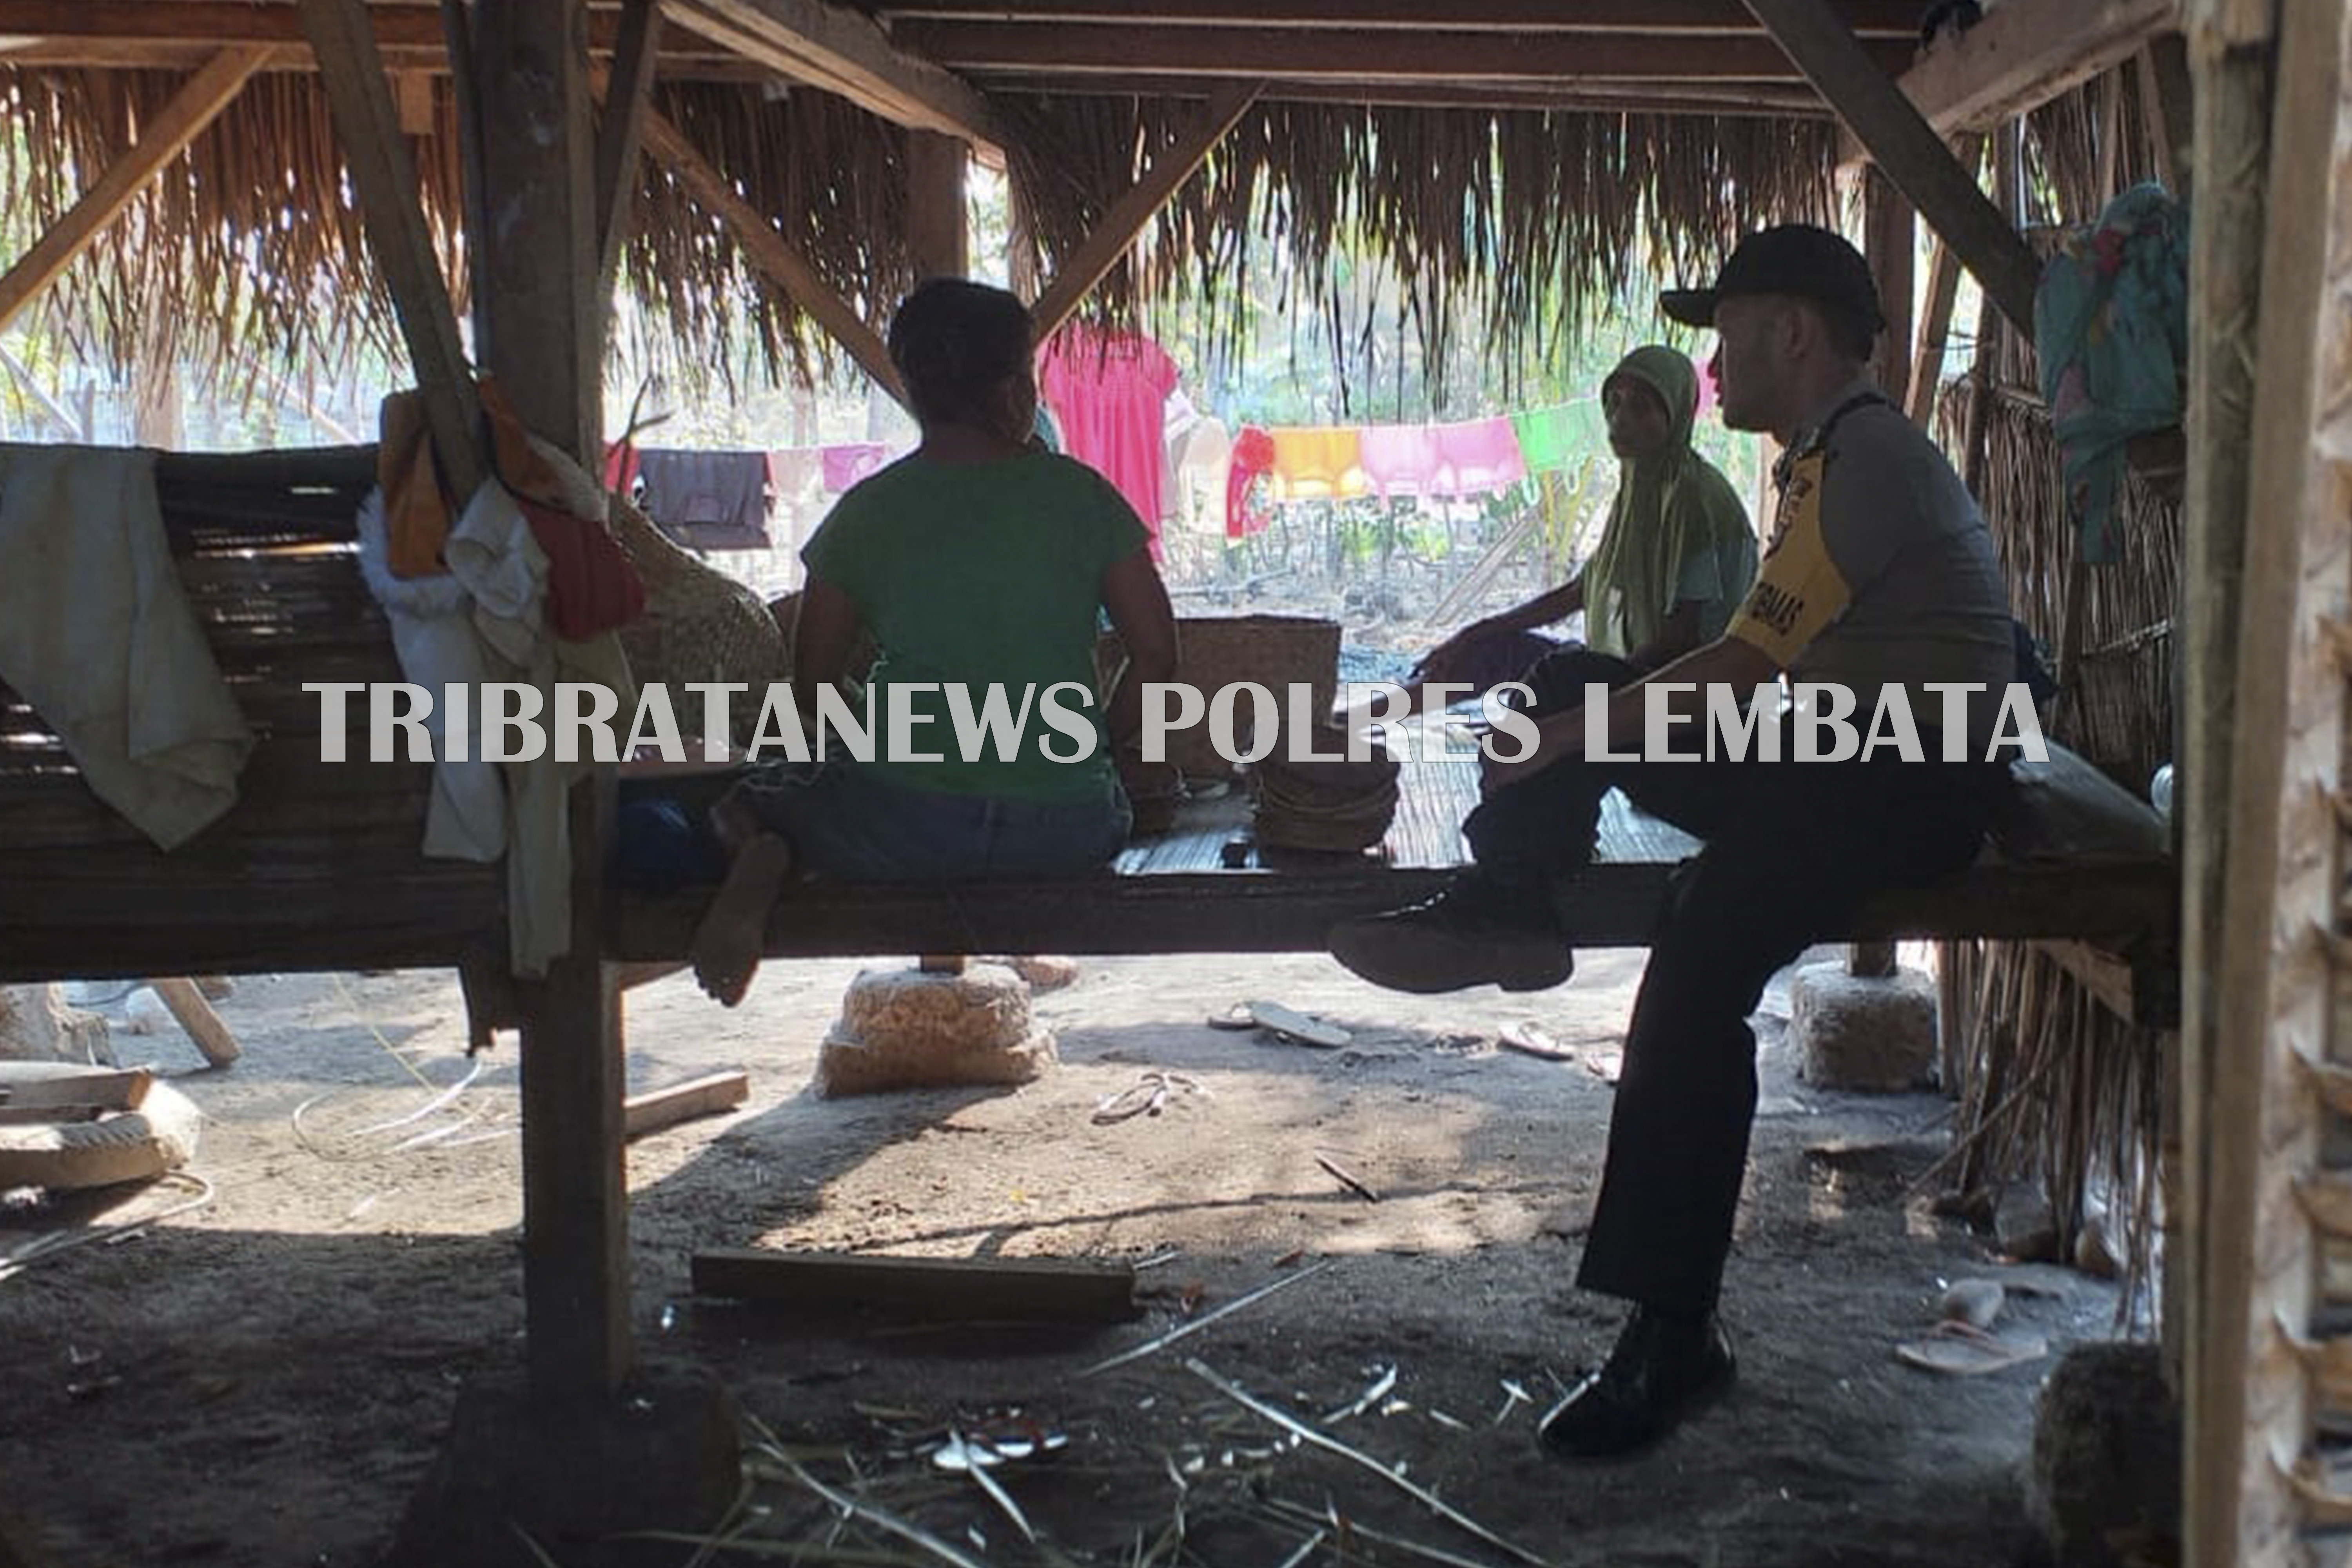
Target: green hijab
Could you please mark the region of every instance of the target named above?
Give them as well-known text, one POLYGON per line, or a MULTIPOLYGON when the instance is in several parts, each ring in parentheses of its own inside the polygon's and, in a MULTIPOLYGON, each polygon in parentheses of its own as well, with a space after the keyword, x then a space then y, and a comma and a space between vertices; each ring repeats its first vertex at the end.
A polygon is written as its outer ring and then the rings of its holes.
POLYGON ((1670 416, 1670 436, 1658 454, 1622 463, 1618 493, 1593 555, 1583 574, 1587 645, 1623 658, 1654 641, 1672 614, 1685 564, 1699 555, 1754 536, 1745 510, 1729 482, 1691 446, 1698 388, 1697 373, 1687 356, 1665 345, 1644 345, 1625 355, 1603 384, 1631 377, 1656 393, 1670 416))

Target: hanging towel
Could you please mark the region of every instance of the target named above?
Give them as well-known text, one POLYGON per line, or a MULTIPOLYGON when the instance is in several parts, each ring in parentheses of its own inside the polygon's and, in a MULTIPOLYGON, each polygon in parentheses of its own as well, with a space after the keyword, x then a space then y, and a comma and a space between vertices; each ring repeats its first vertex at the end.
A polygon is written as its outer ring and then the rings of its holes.
POLYGON ((1434 493, 1438 467, 1438 454, 1434 437, 1427 426, 1378 426, 1362 428, 1360 442, 1360 464, 1374 489, 1384 499, 1405 489, 1423 498, 1434 493))
POLYGON ((152 452, 75 447, 0 446, 0 673, 61 740, 93 792, 166 850, 180 845, 230 808, 253 740, 184 593, 154 492, 152 452))
POLYGON ((1354 426, 1320 426, 1313 427, 1276 427, 1271 432, 1274 443, 1273 472, 1278 498, 1285 500, 1309 499, 1348 499, 1368 495, 1371 488, 1360 461, 1360 431, 1354 426))
POLYGON ((845 492, 880 468, 888 458, 888 447, 879 443, 852 443, 825 446, 820 449, 820 458, 824 489, 835 494, 845 492))
POLYGON ((1437 479, 1439 492, 1458 497, 1500 489, 1524 479, 1528 469, 1509 417, 1498 416, 1475 421, 1438 425, 1431 427, 1437 452, 1437 479))
POLYGON ((1562 470, 1576 466, 1583 453, 1593 450, 1598 443, 1589 426, 1592 416, 1572 402, 1541 406, 1512 414, 1510 418, 1526 469, 1533 473, 1562 470))
POLYGON ((770 530, 769 455, 761 451, 695 451, 648 449, 641 454, 639 468, 645 486, 642 508, 663 531, 688 548, 706 550, 771 549, 773 543, 770 530))

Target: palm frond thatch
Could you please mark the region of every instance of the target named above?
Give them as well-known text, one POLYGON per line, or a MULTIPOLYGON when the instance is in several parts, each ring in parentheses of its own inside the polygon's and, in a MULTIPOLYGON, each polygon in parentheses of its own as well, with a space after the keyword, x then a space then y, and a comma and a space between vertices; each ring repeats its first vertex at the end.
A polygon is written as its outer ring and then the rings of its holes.
MULTIPOLYGON (((1259 304, 1284 317, 1341 314, 1340 271, 1360 265, 1391 278, 1427 363, 1439 365, 1454 333, 1474 327, 1498 368, 1549 362, 1622 294, 1637 268, 1709 268, 1742 230, 1770 221, 1822 217, 1832 208, 1835 129, 1824 121, 1267 103, 1246 114, 1150 227, 1144 268, 1123 261, 1095 291, 1089 313, 1121 321, 1181 301, 1198 308, 1210 337, 1231 343, 1247 332, 1251 304, 1235 294, 1255 247, 1276 251, 1284 296, 1259 304)), ((1155 100, 1026 98, 1006 101, 1017 229, 1042 275, 1078 247, 1146 162, 1181 135, 1192 106, 1155 100)))

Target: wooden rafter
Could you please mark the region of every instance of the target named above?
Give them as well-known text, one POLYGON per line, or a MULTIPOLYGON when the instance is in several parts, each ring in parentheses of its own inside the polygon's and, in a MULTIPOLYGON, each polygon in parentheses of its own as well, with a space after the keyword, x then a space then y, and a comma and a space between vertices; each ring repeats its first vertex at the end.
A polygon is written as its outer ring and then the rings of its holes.
POLYGON ((1745 0, 1913 206, 1951 247, 2002 313, 2030 336, 2040 268, 2032 251, 1893 80, 1878 69, 1823 0, 1745 0))
MULTIPOLYGON (((1403 82, 1352 82, 1268 81, 1260 96, 1260 102, 1337 102, 1357 105, 1500 110, 1540 110, 1809 119, 1832 119, 1832 110, 1807 84, 1622 80, 1547 83, 1455 82, 1429 80, 1403 82)), ((1217 79, 1132 73, 1125 76, 1028 74, 990 78, 992 91, 1198 100, 1219 84, 1217 79)))
POLYGON ((1249 81, 1223 89, 1209 101, 1189 134, 1161 153, 1132 187, 1115 202, 1094 231, 1043 289, 1032 310, 1038 342, 1044 342, 1068 319, 1087 294, 1131 247, 1141 231, 1255 100, 1263 84, 1249 81))
MULTIPOLYGON (((1243 26, 1182 26, 1075 23, 1049 28, 948 21, 908 20, 893 35, 902 46, 956 70, 979 75, 1008 71, 1232 76, 1241 69, 1266 78, 1334 81, 1405 81, 1422 79, 1576 82, 1613 79, 1790 80, 1801 75, 1770 39, 1753 35, 1717 37, 1523 35, 1433 28, 1402 42, 1393 34, 1243 26)), ((1887 39, 1855 45, 1881 69, 1896 69, 1910 58, 1909 46, 1887 39)))
POLYGON ((900 49, 869 17, 824 0, 663 0, 666 15, 682 26, 719 42, 782 75, 823 88, 896 123, 950 135, 996 153, 1004 141, 983 94, 947 69, 900 49))
POLYGON ((241 46, 224 49, 192 77, 153 119, 142 127, 137 142, 98 177, 60 219, 0 277, 0 328, 5 328, 83 252, 131 200, 226 107, 270 53, 267 48, 241 46))
POLYGON ((313 47, 337 133, 356 192, 364 230, 393 300, 421 392, 436 455, 451 487, 459 496, 470 496, 489 471, 480 444, 479 408, 446 284, 418 199, 419 183, 405 139, 399 132, 396 104, 362 0, 299 0, 300 15, 313 47))
POLYGON ((1900 88, 1926 121, 1938 132, 1982 131, 2045 101, 2130 57, 2154 34, 2168 29, 2177 22, 2177 0, 2021 0, 1995 9, 1958 37, 1943 39, 1901 76, 1900 88))
POLYGON ((680 130, 656 110, 646 110, 643 137, 646 151, 701 205, 726 226, 747 258, 852 355, 858 364, 894 398, 904 403, 903 389, 882 339, 848 301, 830 288, 805 258, 735 191, 732 184, 704 159, 680 130))
MULTIPOLYGON (((998 0, 885 0, 880 12, 890 19, 950 19, 1052 26, 1076 22, 1148 21, 1157 25, 1248 24, 1274 27, 1326 27, 1349 31, 1455 29, 1530 33, 1695 33, 1752 34, 1756 23, 1738 0, 1158 0, 1146 11, 1130 0, 1036 0, 1015 10, 998 0)), ((1920 8, 1915 0, 1838 0, 1838 12, 1859 35, 1916 39, 1920 8)))
POLYGON ((632 234, 645 115, 649 106, 662 20, 657 0, 626 0, 623 26, 609 83, 601 89, 604 108, 596 136, 594 178, 596 206, 597 300, 609 300, 618 273, 621 253, 632 234))

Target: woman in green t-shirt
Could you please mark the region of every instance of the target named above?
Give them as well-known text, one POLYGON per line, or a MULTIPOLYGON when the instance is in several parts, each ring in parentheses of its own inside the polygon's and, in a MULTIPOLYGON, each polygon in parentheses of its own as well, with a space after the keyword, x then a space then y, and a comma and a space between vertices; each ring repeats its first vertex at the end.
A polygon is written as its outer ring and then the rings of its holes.
POLYGON ((872 761, 843 756, 767 766, 741 780, 711 814, 729 868, 692 945, 692 962, 703 989, 730 1006, 741 999, 755 971, 769 907, 796 872, 861 881, 940 881, 1072 874, 1104 865, 1124 843, 1131 815, 1116 765, 1140 726, 1140 683, 1171 679, 1177 658, 1173 616, 1140 520, 1103 476, 1033 441, 1037 403, 1031 316, 1014 295, 963 279, 930 279, 904 300, 889 331, 889 350, 922 431, 919 449, 847 491, 803 551, 807 572, 794 637, 794 685, 803 710, 814 710, 821 688, 844 690, 854 649, 869 635, 878 651, 853 710, 872 716, 872 761), (1107 612, 1128 653, 1126 677, 1097 710, 1094 663, 1100 614, 1107 612))

